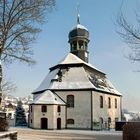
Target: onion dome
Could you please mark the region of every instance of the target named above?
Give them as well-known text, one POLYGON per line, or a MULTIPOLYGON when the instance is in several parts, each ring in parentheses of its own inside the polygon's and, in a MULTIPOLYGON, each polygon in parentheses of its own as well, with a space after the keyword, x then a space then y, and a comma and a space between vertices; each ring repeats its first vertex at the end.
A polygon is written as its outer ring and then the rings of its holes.
POLYGON ((77 23, 76 27, 73 28, 69 33, 69 41, 70 43, 72 39, 73 41, 73 39, 78 37, 79 38, 87 39, 88 41, 89 37, 89 32, 87 28, 80 24, 79 15, 77 17, 77 23))

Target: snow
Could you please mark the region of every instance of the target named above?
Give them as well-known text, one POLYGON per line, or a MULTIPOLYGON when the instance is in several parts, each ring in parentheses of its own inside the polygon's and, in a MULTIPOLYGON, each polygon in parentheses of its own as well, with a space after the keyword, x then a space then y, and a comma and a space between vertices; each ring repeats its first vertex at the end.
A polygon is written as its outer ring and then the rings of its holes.
POLYGON ((52 79, 56 79, 53 77, 57 77, 58 69, 55 70, 49 73, 49 74, 44 80, 37 90, 33 91, 36 92, 37 92, 47 89, 80 89, 95 88, 95 87, 89 80, 85 71, 83 67, 71 67, 73 68, 69 68, 69 70, 64 70, 62 71, 63 75, 62 77, 62 81, 60 83, 57 79, 57 82, 56 80, 52 81, 52 79))
POLYGON ((36 92, 45 90, 49 88, 51 83, 51 80, 56 78, 57 76, 57 72, 58 74, 59 69, 55 69, 55 70, 49 72, 49 73, 45 78, 38 88, 32 92, 35 93, 36 92))
POLYGON ((91 82, 95 87, 95 89, 100 91, 107 92, 117 95, 121 96, 120 95, 122 94, 118 92, 112 84, 105 76, 103 77, 93 75, 89 73, 87 73, 87 75, 89 78, 89 79, 91 82))
POLYGON ((95 67, 88 63, 87 63, 75 55, 71 53, 70 53, 65 57, 56 65, 55 66, 59 65, 72 64, 84 64, 89 67, 100 72, 104 74, 105 73, 101 71, 95 67))
POLYGON ((132 114, 128 114, 124 113, 124 118, 125 116, 126 121, 132 120, 134 118, 130 115, 132 114))
POLYGON ((83 67, 72 67, 67 71, 68 70, 63 70, 62 73, 63 73, 62 80, 61 82, 53 82, 52 86, 49 88, 54 89, 82 89, 95 88, 93 84, 91 83, 90 82, 85 71, 83 67))
POLYGON ((80 24, 78 24, 69 31, 71 31, 77 29, 83 29, 88 31, 88 29, 84 26, 80 24))
POLYGON ((31 104, 58 104, 65 105, 65 104, 56 94, 51 92, 50 90, 47 90, 41 94, 36 98, 35 99, 31 104))
POLYGON ((70 53, 56 65, 50 68, 51 70, 49 73, 40 85, 33 93, 35 93, 49 89, 51 90, 51 89, 55 90, 56 89, 88 89, 90 88, 102 91, 107 92, 118 95, 121 95, 114 87, 111 82, 107 79, 105 74, 90 64, 85 62, 76 56, 71 53, 70 53), (94 71, 99 73, 102 77, 98 76, 93 72, 92 73, 93 76, 92 76, 86 71, 85 71, 84 67, 77 67, 77 64, 83 64, 89 67, 94 71), (73 67, 68 67, 61 69, 61 66, 65 65, 63 66, 69 65, 73 65, 73 67), (60 77, 59 73, 63 74, 60 77), (94 78, 95 76, 95 80, 94 78))

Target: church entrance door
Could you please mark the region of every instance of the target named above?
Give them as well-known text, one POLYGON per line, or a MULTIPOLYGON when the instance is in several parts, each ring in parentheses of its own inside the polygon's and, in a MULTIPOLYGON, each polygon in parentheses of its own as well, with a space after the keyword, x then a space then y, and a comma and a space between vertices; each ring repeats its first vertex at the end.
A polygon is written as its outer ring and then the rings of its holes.
POLYGON ((57 121, 57 129, 61 129, 61 118, 58 118, 57 121))
POLYGON ((41 118, 41 129, 48 129, 48 119, 46 118, 41 118))

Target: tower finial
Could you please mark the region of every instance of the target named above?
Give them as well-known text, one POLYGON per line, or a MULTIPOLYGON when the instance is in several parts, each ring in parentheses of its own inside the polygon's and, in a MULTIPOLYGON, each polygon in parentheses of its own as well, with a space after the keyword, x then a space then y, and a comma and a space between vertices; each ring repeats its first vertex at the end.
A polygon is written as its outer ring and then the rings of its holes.
POLYGON ((77 3, 77 24, 80 24, 80 18, 79 9, 80 5, 81 4, 77 3))

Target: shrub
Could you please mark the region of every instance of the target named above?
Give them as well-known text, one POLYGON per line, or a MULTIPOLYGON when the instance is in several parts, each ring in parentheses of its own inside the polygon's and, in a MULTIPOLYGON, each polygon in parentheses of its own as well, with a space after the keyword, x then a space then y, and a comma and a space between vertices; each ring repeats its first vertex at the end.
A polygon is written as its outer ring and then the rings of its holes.
POLYGON ((9 125, 7 121, 5 119, 1 118, 0 119, 0 131, 7 131, 9 127, 9 125))

